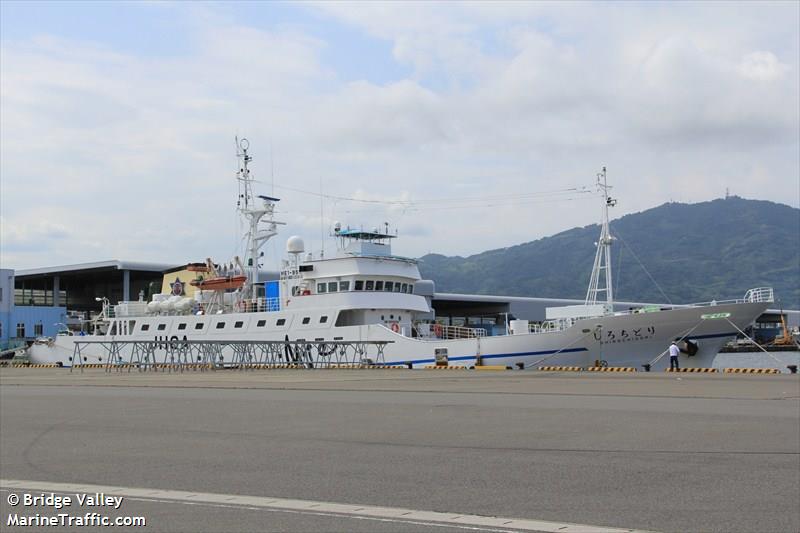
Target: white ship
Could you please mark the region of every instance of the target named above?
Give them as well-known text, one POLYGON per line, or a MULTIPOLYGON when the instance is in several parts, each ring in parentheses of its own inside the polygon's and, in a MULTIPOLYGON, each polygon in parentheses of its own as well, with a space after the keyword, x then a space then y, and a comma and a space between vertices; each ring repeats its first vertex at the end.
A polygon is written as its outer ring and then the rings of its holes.
MULTIPOLYGON (((268 282, 263 297, 257 284, 259 249, 276 234, 279 223, 273 217, 277 198, 253 195, 246 140, 241 147, 239 210, 249 223, 247 266, 237 260, 225 269, 210 262, 187 266, 183 280, 176 278, 165 294, 154 295, 151 302, 120 302, 114 306, 106 304, 90 338, 121 341, 124 361, 127 341, 179 340, 202 341, 306 341, 387 342, 380 364, 420 367, 446 359, 451 366, 498 365, 531 368, 539 365, 588 366, 597 364, 636 367, 651 363, 654 370, 666 364, 665 358, 657 359, 674 339, 683 347, 682 366, 710 366, 721 345, 753 322, 772 301, 772 289, 753 289, 741 300, 689 305, 667 310, 649 307, 620 313, 614 312, 610 256, 611 237, 607 209, 616 202, 609 197, 604 171, 597 182, 604 194, 603 224, 585 305, 550 308, 545 323, 512 320, 502 335, 489 335, 487 329, 447 326, 436 322, 431 302, 435 292, 433 282, 421 279, 416 260, 393 255, 390 242, 395 238, 387 229, 366 231, 334 225, 337 252, 331 257, 308 255, 300 237, 290 237, 285 246, 290 259, 284 261, 279 280, 268 282), (598 303, 600 293, 606 297, 598 303)), ((65 334, 35 342, 29 351, 32 362, 72 366, 76 342, 88 339, 65 334)), ((101 346, 88 346, 80 352, 84 363, 106 363, 108 355, 101 346)))
MULTIPOLYGON (((197 278, 173 281, 171 294, 155 294, 151 302, 120 302, 114 306, 106 304, 91 336, 60 335, 35 342, 29 351, 32 362, 72 366, 76 342, 93 338, 121 341, 120 359, 127 359, 125 342, 176 339, 195 341, 359 341, 388 341, 379 364, 419 367, 447 360, 448 364, 461 366, 488 365, 527 367, 543 364, 589 366, 600 357, 600 337, 597 320, 589 319, 550 322, 530 328, 528 321, 513 321, 504 335, 488 335, 485 329, 448 326, 436 323, 431 303, 434 287, 432 281, 422 280, 415 259, 396 256, 391 252, 391 242, 396 236, 387 231, 352 229, 336 224, 333 231, 339 248, 333 257, 307 255, 301 238, 290 236, 285 246, 290 258, 284 262, 279 281, 268 283, 263 297, 257 284, 259 251, 282 223, 273 219, 277 198, 253 195, 246 139, 240 143, 242 166, 237 176, 240 184, 239 211, 249 222, 247 266, 237 260, 225 269, 207 261, 205 265, 187 265, 186 273, 197 278), (192 297, 185 296, 187 287, 194 287, 192 297)), ((82 363, 106 363, 109 354, 99 344, 81 349, 82 363)))
POLYGON ((664 356, 671 341, 677 341, 681 348, 680 367, 710 368, 721 347, 752 324, 774 301, 773 288, 757 288, 748 290, 742 299, 698 303, 665 307, 654 305, 618 312, 614 312, 613 282, 610 250, 615 239, 610 233, 608 209, 616 204, 616 200, 610 197, 605 168, 597 175, 597 187, 603 194, 603 208, 601 228, 594 264, 584 305, 558 307, 546 309, 548 320, 565 325, 579 319, 591 318, 601 326, 593 334, 601 342, 602 364, 640 368, 648 364, 652 370, 669 367, 669 358, 664 356))

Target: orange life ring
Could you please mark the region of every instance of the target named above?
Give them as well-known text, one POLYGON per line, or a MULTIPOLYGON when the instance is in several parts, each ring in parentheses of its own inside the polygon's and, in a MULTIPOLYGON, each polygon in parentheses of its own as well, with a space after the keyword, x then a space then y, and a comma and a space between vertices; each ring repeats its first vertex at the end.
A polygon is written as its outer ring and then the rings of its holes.
POLYGON ((398 333, 400 329, 399 326, 400 325, 396 322, 393 322, 391 325, 391 330, 396 333, 398 333))
POLYGON ((442 333, 442 328, 441 324, 437 323, 433 325, 433 329, 434 333, 437 337, 441 337, 442 333))
POLYGON ((309 289, 305 289, 302 291, 302 295, 310 295, 311 293, 309 289))

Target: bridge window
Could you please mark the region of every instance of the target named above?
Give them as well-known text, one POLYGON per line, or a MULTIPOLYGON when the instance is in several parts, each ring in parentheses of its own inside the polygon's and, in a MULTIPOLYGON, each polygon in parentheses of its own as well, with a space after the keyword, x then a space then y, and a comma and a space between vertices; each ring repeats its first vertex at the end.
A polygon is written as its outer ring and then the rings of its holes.
POLYGON ((203 323, 201 322, 195 324, 195 330, 198 330, 203 329, 203 323))
POLYGON ((397 282, 396 281, 394 288, 394 292, 403 292, 401 283, 397 282))
POLYGON ((302 321, 302 324, 308 324, 310 321, 310 317, 304 317, 302 321))
POLYGON ((257 327, 264 327, 266 324, 266 320, 262 319, 257 322, 257 327))
POLYGON ((149 324, 142 324, 141 329, 141 331, 148 331, 149 329, 149 324))
POLYGON ((317 286, 317 292, 321 294, 322 293, 326 293, 327 291, 327 287, 326 283, 318 283, 317 286))
POLYGON ((402 292, 407 293, 411 293, 411 285, 404 283, 402 285, 402 292))
POLYGON ((326 323, 328 319, 328 316, 321 316, 319 322, 322 323, 326 323))
POLYGON ((225 326, 225 322, 218 322, 216 325, 216 329, 223 329, 225 326))
POLYGON ((328 292, 337 292, 338 290, 338 282, 334 281, 335 282, 329 282, 328 285, 328 292))
POLYGON ((242 328, 243 326, 243 321, 236 321, 234 325, 235 328, 242 328))
POLYGON ((394 287, 394 283, 390 281, 386 281, 385 284, 385 291, 388 292, 393 292, 394 287))
POLYGON ((382 281, 376 281, 375 284, 375 291, 382 291, 384 282, 382 281))
POLYGON ((281 326, 285 325, 286 321, 286 319, 282 318, 280 319, 278 319, 276 323, 277 326, 281 326))
POLYGON ((356 280, 355 282, 354 289, 357 291, 362 291, 364 287, 364 281, 362 280, 356 280))
POLYGON ((187 326, 187 324, 185 323, 180 323, 178 326, 178 330, 185 330, 187 326))
POLYGON ((342 291, 349 291, 350 283, 349 281, 342 281, 340 282, 339 283, 339 290, 342 291))
POLYGON ((164 323, 160 324, 159 324, 157 329, 159 330, 157 331, 162 331, 166 329, 166 324, 162 324, 164 323))
POLYGON ((365 290, 370 291, 374 290, 374 281, 372 280, 367 280, 366 283, 365 290))

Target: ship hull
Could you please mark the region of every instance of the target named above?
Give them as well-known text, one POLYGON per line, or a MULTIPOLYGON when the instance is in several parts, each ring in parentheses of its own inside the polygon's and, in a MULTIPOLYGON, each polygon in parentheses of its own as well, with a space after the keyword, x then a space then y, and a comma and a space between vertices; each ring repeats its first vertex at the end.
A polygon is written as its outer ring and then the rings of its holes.
MULTIPOLYGON (((224 315, 224 319, 232 323, 245 322, 242 333, 213 333, 210 327, 202 334, 192 334, 193 328, 179 330, 180 323, 221 320, 215 317, 158 316, 138 319, 166 326, 158 335, 140 333, 129 335, 75 336, 59 336, 50 344, 36 343, 28 350, 33 363, 54 363, 70 367, 75 350, 74 341, 88 340, 145 341, 174 339, 238 341, 289 341, 307 340, 384 341, 388 343, 379 364, 421 367, 435 363, 435 349, 447 348, 449 365, 474 366, 479 359, 481 364, 531 368, 539 366, 591 366, 600 361, 609 366, 633 367, 642 370, 643 365, 651 363, 653 371, 669 367, 669 357, 658 358, 673 340, 688 340, 697 347, 696 354, 681 353, 679 363, 683 367, 710 367, 721 346, 754 321, 767 307, 768 303, 738 303, 734 304, 682 308, 655 312, 612 315, 579 321, 572 327, 561 332, 483 337, 451 340, 409 338, 381 325, 335 327, 280 331, 254 331, 251 327, 263 320, 269 320, 271 313, 235 313, 224 315)), ((108 358, 102 346, 87 346, 82 349, 83 363, 106 363, 108 358)), ((128 360, 130 347, 122 346, 121 357, 128 360)))
POLYGON ((719 305, 681 308, 662 311, 605 316, 596 319, 602 326, 601 351, 603 360, 612 366, 631 366, 642 370, 642 365, 652 362, 652 370, 659 370, 669 367, 669 357, 664 355, 654 362, 657 357, 665 352, 672 341, 687 340, 696 346, 697 351, 693 356, 683 350, 679 357, 679 365, 683 367, 711 367, 714 359, 722 346, 755 321, 767 308, 770 303, 734 303, 719 305))
MULTIPOLYGON (((130 341, 166 341, 170 339, 197 341, 288 341, 292 342, 340 340, 354 342, 387 342, 381 358, 375 354, 368 354, 378 365, 423 367, 434 364, 436 351, 446 349, 448 364, 452 366, 472 366, 476 364, 532 367, 540 364, 555 365, 587 366, 600 357, 600 343, 591 332, 597 321, 583 321, 563 331, 543 333, 469 338, 463 339, 409 338, 381 325, 352 326, 296 331, 282 331, 244 332, 236 334, 185 334, 176 327, 188 318, 179 316, 149 318, 152 322, 167 324, 162 334, 156 336, 143 334, 123 335, 59 336, 51 344, 37 343, 29 351, 31 361, 37 363, 59 364, 66 367, 72 366, 75 353, 75 342, 100 340, 120 342, 120 360, 129 361, 131 350, 130 341)), ((84 364, 108 363, 108 352, 102 345, 91 344, 80 347, 84 364)), ((223 316, 232 323, 246 321, 257 324, 271 313, 231 313, 223 316)), ((233 353, 231 349, 223 352, 226 360, 231 361, 233 353)), ((157 350, 155 359, 160 360, 164 357, 157 350)))

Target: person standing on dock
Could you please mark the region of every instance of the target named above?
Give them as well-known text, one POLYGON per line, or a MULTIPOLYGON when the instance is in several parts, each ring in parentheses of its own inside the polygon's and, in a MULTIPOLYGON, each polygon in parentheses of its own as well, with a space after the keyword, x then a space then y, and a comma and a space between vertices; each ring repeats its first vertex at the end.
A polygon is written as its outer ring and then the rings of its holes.
POLYGON ((678 356, 680 351, 675 341, 673 341, 669 347, 670 365, 670 369, 678 370, 679 368, 678 356))

